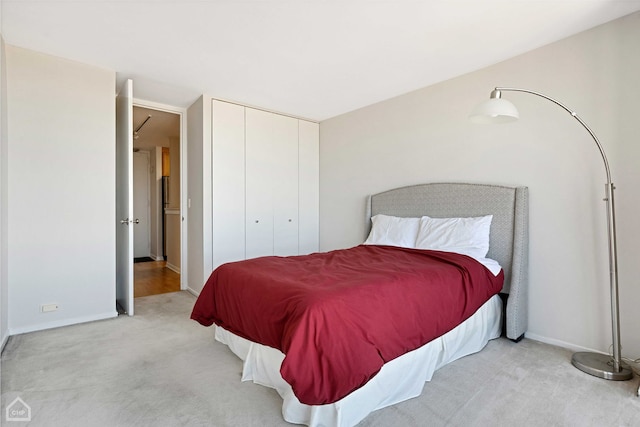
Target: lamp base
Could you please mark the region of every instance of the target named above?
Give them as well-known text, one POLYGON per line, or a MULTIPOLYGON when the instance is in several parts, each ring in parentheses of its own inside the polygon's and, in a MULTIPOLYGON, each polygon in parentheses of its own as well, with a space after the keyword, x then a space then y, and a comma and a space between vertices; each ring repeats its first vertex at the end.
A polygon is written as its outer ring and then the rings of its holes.
POLYGON ((609 380, 630 380, 633 376, 633 371, 627 367, 621 364, 619 373, 615 371, 613 365, 613 359, 610 355, 588 352, 578 352, 573 354, 572 359, 572 364, 580 370, 588 374, 601 378, 609 380))

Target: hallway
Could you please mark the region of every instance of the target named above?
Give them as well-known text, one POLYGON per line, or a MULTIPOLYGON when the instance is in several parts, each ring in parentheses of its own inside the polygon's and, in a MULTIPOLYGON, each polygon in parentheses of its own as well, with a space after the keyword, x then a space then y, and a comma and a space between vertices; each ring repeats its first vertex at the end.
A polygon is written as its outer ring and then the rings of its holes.
POLYGON ((172 292, 180 291, 180 275, 174 271, 166 267, 166 261, 153 261, 149 262, 140 262, 134 263, 134 298, 172 292))

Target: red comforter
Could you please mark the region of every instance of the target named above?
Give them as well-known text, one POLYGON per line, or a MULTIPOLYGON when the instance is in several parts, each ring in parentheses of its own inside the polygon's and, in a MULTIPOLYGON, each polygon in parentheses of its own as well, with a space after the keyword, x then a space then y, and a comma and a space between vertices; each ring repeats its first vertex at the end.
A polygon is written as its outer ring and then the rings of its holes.
POLYGON ((362 386, 380 370, 383 364, 444 334, 468 318, 483 304, 502 289, 503 272, 496 277, 478 262, 469 257, 453 253, 382 246, 361 245, 353 248, 293 257, 264 257, 221 265, 211 274, 194 306, 191 318, 206 326, 216 324, 244 338, 281 350, 285 355, 280 371, 283 378, 289 383, 300 402, 312 405, 333 403, 362 386))

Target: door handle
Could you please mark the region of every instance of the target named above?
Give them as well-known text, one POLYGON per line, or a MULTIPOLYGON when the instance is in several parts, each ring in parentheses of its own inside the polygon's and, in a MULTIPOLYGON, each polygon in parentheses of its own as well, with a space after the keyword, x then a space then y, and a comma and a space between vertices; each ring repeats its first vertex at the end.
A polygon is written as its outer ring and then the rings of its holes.
POLYGON ((134 220, 129 220, 128 218, 124 218, 126 219, 120 220, 120 222, 122 225, 135 224, 139 224, 140 222, 141 221, 137 218, 134 220))

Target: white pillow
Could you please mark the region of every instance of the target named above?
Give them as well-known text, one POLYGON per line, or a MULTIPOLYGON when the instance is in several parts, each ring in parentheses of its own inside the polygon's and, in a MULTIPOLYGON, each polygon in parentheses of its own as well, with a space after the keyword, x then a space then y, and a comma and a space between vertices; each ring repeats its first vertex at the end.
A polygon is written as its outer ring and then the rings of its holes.
POLYGON ((379 214, 371 217, 372 225, 372 229, 367 239, 363 244, 374 245, 386 245, 410 248, 414 248, 421 220, 421 218, 404 218, 379 214))
POLYGON ((486 216, 463 218, 432 218, 425 216, 421 218, 418 235, 416 241, 416 248, 421 249, 427 249, 451 252, 455 252, 467 255, 476 259, 484 258, 487 254, 489 249, 489 239, 491 222, 493 217, 491 214, 486 216))

